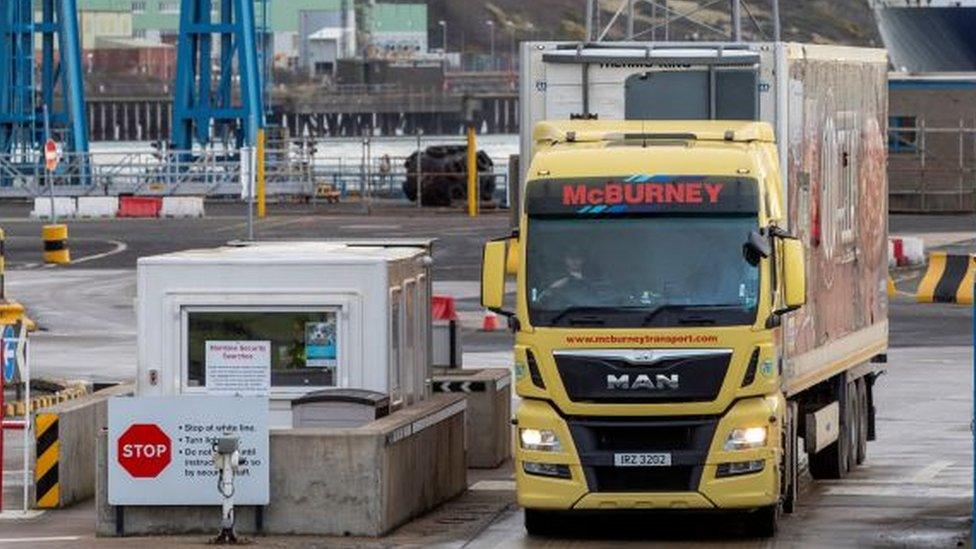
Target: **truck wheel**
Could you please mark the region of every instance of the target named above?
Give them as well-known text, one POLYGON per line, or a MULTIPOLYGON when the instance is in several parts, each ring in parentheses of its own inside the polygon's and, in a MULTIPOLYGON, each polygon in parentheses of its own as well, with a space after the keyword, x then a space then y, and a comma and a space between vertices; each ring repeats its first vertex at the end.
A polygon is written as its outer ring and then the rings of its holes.
POLYGON ((546 511, 526 508, 524 511, 524 523, 527 533, 531 536, 551 536, 559 532, 558 516, 546 511))
POLYGON ((838 400, 840 404, 840 429, 837 440, 821 450, 820 452, 809 454, 809 470, 812 477, 819 480, 828 479, 840 479, 846 476, 848 469, 851 437, 852 419, 846 384, 839 388, 838 400))
POLYGON ((746 517, 745 524, 746 534, 751 537, 764 538, 769 538, 775 536, 778 526, 778 522, 780 510, 778 504, 765 507, 759 508, 746 517))
POLYGON ((861 377, 856 382, 856 393, 858 405, 858 434, 856 448, 856 463, 859 465, 865 461, 867 453, 867 443, 869 427, 869 422, 870 404, 867 397, 867 390, 865 378, 861 377))

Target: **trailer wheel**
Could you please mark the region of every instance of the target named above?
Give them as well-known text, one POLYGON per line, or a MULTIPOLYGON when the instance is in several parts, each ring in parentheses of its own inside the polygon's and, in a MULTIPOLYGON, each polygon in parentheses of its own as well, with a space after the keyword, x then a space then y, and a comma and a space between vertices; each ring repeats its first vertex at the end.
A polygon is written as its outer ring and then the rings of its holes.
POLYGON ((542 537, 551 536, 559 533, 560 528, 559 521, 559 516, 543 510, 526 508, 524 511, 524 523, 527 533, 531 536, 538 536, 542 537))
POLYGON ((858 405, 858 434, 856 448, 856 464, 860 465, 865 461, 867 453, 867 448, 869 425, 870 403, 868 402, 867 393, 866 381, 863 377, 856 380, 856 394, 858 405))
POLYGON ((778 522, 780 511, 779 505, 773 505, 763 507, 755 510, 744 521, 746 533, 749 537, 766 538, 770 538, 776 535, 778 527, 778 522))

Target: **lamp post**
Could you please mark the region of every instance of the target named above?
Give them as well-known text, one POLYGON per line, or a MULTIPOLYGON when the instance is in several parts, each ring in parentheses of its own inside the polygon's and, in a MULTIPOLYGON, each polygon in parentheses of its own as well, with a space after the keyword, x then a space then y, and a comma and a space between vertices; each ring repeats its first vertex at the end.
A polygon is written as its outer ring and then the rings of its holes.
POLYGON ((442 29, 442 46, 443 54, 442 73, 447 73, 447 22, 444 20, 439 20, 438 24, 442 29))
POLYGON ((510 48, 509 69, 509 73, 514 72, 515 64, 516 51, 515 38, 516 29, 514 24, 510 21, 506 21, 506 25, 510 32, 510 48))
POLYGON ((491 68, 493 71, 497 70, 497 63, 495 55, 495 24, 493 20, 488 20, 485 24, 489 27, 490 37, 490 52, 491 68))

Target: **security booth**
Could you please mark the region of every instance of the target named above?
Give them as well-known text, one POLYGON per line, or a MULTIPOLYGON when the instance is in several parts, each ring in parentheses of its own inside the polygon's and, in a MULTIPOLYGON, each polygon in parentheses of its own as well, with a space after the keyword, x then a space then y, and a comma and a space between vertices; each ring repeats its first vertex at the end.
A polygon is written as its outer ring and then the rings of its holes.
POLYGON ((138 262, 138 396, 191 395, 269 395, 271 427, 292 427, 292 402, 310 393, 332 388, 369 390, 388 395, 391 410, 424 400, 430 393, 431 240, 395 241, 285 241, 234 243, 218 248, 193 250, 142 258, 138 262))

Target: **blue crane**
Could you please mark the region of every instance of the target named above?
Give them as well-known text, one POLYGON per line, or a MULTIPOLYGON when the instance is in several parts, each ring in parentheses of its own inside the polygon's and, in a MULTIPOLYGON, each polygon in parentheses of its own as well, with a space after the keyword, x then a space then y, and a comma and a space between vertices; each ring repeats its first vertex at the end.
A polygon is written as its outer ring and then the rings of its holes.
MULTIPOLYGON (((259 128, 264 127, 263 75, 260 69, 259 40, 256 23, 256 3, 261 9, 263 18, 267 17, 266 0, 182 0, 177 55, 177 73, 174 95, 171 143, 175 150, 190 151, 195 142, 204 145, 211 141, 211 123, 215 134, 233 134, 238 145, 255 145, 259 128), (214 75, 212 60, 216 38, 219 49, 218 74, 214 75), (213 9, 219 7, 218 18, 214 20, 213 9)), ((262 33, 261 44, 265 43, 266 33, 262 33)))
MULTIPOLYGON (((52 136, 60 141, 69 158, 84 159, 89 147, 78 17, 77 0, 0 0, 0 155, 17 161, 26 172, 42 161, 42 146, 44 139, 44 106, 48 110, 52 136), (40 44, 40 56, 36 55, 38 40, 40 44)), ((211 124, 216 134, 233 133, 238 145, 255 143, 258 129, 264 126, 263 84, 268 78, 258 67, 269 65, 264 57, 266 33, 258 34, 256 11, 267 19, 267 0, 181 0, 181 8, 171 142, 176 150, 190 150, 194 143, 207 144, 211 138, 211 124), (212 56, 218 47, 218 71, 213 70, 212 56), (219 9, 217 16, 213 15, 214 6, 219 9)))
POLYGON ((0 155, 8 155, 25 168, 42 162, 41 145, 44 140, 44 113, 46 107, 54 137, 61 141, 66 153, 88 153, 88 133, 76 0, 0 0, 0 155), (41 43, 39 81, 35 46, 38 36, 41 43))

